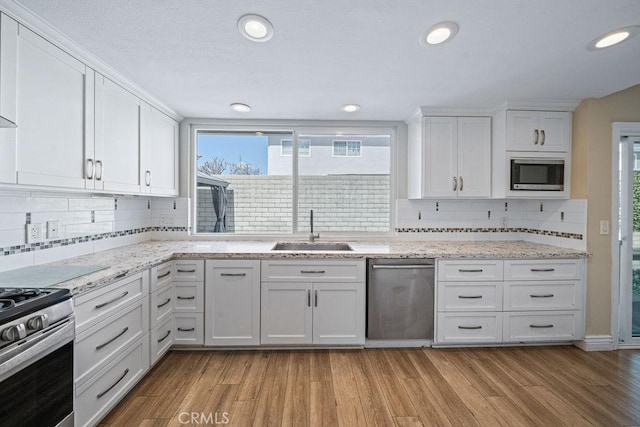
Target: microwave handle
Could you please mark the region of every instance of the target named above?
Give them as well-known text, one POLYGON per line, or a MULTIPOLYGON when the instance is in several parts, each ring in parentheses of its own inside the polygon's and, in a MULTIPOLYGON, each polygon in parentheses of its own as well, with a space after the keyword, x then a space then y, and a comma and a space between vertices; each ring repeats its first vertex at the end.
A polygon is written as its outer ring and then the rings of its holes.
POLYGON ((534 142, 533 140, 534 145, 537 145, 538 143, 539 137, 539 133, 538 129, 535 129, 534 132, 534 142))

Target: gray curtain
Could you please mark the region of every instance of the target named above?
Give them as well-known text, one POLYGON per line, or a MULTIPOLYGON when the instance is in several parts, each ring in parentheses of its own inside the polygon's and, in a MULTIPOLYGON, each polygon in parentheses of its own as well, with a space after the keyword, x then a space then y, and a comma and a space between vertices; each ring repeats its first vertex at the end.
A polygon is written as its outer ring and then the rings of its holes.
POLYGON ((212 187, 213 199, 214 209, 218 218, 214 227, 214 232, 226 232, 225 220, 227 200, 226 189, 221 186, 212 187))

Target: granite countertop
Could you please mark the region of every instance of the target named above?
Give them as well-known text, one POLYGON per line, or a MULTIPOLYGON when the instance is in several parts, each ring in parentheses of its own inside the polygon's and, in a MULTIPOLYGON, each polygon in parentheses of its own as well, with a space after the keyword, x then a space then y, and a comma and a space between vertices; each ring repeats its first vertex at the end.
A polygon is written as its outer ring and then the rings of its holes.
POLYGON ((59 266, 74 266, 101 265, 110 267, 93 273, 55 285, 55 286, 69 289, 76 295, 96 288, 109 283, 115 279, 147 269, 152 266, 173 259, 303 259, 308 258, 321 259, 386 258, 446 258, 495 259, 580 258, 589 255, 584 251, 522 241, 433 241, 349 242, 354 251, 271 251, 275 241, 150 241, 68 259, 49 264, 59 266))

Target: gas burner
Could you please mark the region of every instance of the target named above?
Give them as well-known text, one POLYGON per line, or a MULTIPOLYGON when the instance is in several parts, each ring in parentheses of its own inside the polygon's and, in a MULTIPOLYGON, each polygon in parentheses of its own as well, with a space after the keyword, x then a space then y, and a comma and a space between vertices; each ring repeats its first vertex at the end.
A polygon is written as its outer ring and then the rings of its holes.
POLYGON ((18 303, 19 303, 32 298, 38 297, 42 292, 38 289, 15 289, 4 293, 0 295, 3 299, 10 299, 18 303))
POLYGON ((36 288, 0 288, 0 326, 15 319, 25 316, 36 311, 65 300, 71 298, 71 294, 69 290, 65 289, 45 288, 40 289, 36 288))
POLYGON ((0 299, 0 310, 1 310, 13 307, 15 306, 15 302, 13 300, 9 299, 0 299))

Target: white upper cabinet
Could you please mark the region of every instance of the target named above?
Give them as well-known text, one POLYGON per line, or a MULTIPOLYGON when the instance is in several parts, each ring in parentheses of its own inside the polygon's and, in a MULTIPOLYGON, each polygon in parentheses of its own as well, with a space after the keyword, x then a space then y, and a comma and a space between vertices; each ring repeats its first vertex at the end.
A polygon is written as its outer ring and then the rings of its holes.
MULTIPOLYGON (((16 86, 17 72, 16 68, 18 23, 4 14, 0 14, 0 116, 14 123, 16 122, 16 86)), ((0 131, 0 183, 16 184, 16 128, 2 128, 0 131)))
POLYGON ((507 114, 506 139, 506 147, 508 151, 537 151, 560 152, 570 152, 571 146, 571 136, 572 116, 571 112, 527 111, 517 111, 509 110, 507 114))
POLYGON ((142 192, 160 195, 178 195, 178 123, 155 108, 143 103, 141 119, 141 145, 142 161, 141 174, 142 192))
POLYGON ((16 118, 17 158, 17 184, 63 187, 81 189, 87 188, 88 176, 94 172, 93 164, 85 168, 85 147, 93 147, 93 71, 82 63, 28 29, 19 24, 17 44, 17 81, 16 90, 17 112, 16 118))
POLYGON ((410 141, 409 154, 409 198, 489 198, 491 191, 490 176, 491 158, 491 119, 487 117, 424 117, 422 121, 422 141, 410 141), (419 167, 411 167, 412 161, 415 166, 415 160, 410 158, 418 155, 422 158, 419 167))
POLYGON ((140 111, 141 103, 140 99, 110 80, 96 73, 95 86, 95 153, 90 162, 95 162, 96 167, 95 188, 101 190, 136 193, 140 192, 140 111))

